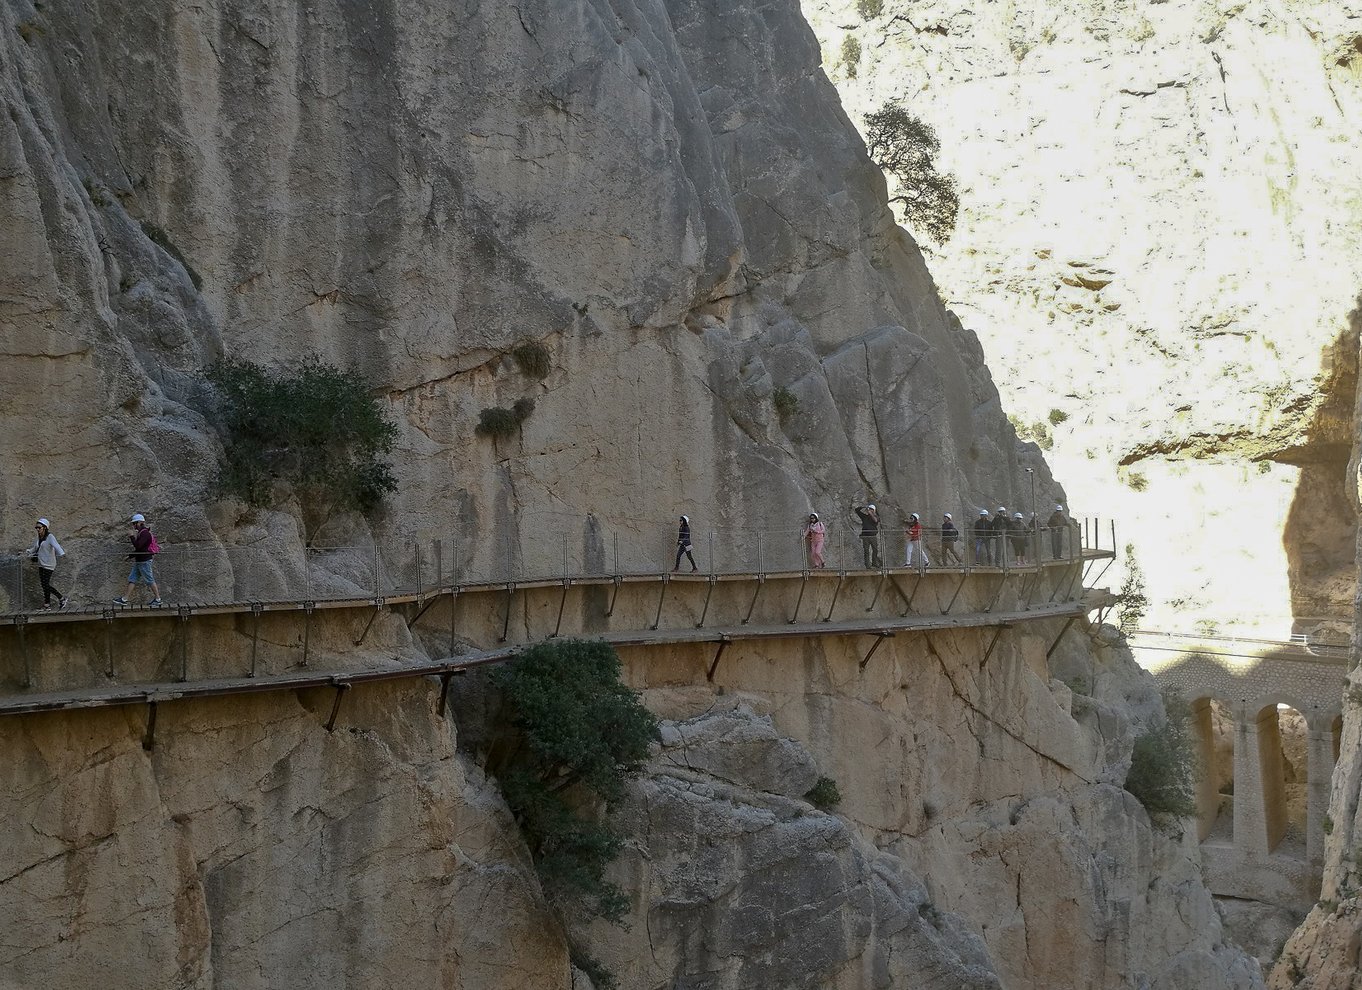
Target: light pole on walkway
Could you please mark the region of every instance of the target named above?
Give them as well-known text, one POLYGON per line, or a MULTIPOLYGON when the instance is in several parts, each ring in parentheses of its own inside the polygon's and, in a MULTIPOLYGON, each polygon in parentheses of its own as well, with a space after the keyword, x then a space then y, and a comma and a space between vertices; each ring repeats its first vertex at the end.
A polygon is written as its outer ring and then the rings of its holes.
POLYGON ((1033 532, 1032 551, 1038 563, 1040 554, 1038 528, 1039 524, 1036 501, 1036 488, 1035 473, 1033 468, 1029 467, 1025 469, 1030 478, 1031 500, 1031 521, 1033 532))

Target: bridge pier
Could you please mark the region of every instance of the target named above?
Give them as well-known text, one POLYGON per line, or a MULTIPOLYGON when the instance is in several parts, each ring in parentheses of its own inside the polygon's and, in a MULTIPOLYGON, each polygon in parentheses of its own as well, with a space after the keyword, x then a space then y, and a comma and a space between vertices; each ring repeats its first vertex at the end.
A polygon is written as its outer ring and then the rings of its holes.
POLYGON ((1332 774, 1337 756, 1334 745, 1333 719, 1315 718, 1308 721, 1307 778, 1307 858, 1313 866, 1323 866, 1325 838, 1324 824, 1330 800, 1332 774))

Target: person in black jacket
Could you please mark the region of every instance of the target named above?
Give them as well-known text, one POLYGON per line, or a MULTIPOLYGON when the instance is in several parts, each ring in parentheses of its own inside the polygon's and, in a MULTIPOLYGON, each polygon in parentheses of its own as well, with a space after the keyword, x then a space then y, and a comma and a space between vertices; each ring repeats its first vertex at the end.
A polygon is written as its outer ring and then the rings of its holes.
POLYGON ((863 548, 864 567, 868 569, 882 567, 882 563, 879 545, 879 518, 874 504, 868 504, 861 506, 853 503, 853 510, 862 523, 861 536, 863 548))
POLYGON ((960 538, 960 532, 954 523, 951 513, 944 513, 941 525, 941 546, 940 559, 942 566, 946 565, 952 557, 957 564, 964 564, 962 559, 955 546, 960 538))
POLYGON ((692 563, 692 573, 697 572, 699 569, 693 556, 693 546, 691 542, 691 534, 689 517, 681 514, 677 540, 677 549, 673 572, 678 571, 683 555, 692 563))
POLYGON ((972 534, 974 541, 974 560, 976 565, 993 563, 990 556, 991 538, 991 524, 990 515, 987 509, 980 509, 978 516, 972 526, 972 534))
POLYGON ((1028 555, 1027 548, 1031 533, 1031 528, 1025 523, 1022 512, 1016 512, 1008 524, 1008 533, 1013 553, 1015 563, 1020 566, 1026 565, 1028 555))
POLYGON ((996 566, 1006 566, 1007 549, 1005 537, 1010 529, 1010 520, 1005 506, 999 506, 994 516, 990 522, 990 562, 996 566))
POLYGON ((1057 503, 1052 514, 1049 518, 1046 525, 1050 532, 1053 559, 1062 559, 1064 552, 1064 535, 1069 526, 1069 522, 1065 514, 1063 505, 1057 503))

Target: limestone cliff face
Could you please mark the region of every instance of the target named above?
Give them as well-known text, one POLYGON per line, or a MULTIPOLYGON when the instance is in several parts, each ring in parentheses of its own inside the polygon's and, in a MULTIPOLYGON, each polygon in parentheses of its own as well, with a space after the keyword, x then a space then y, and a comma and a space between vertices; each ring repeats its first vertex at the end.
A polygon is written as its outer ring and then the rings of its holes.
MULTIPOLYGON (((896 514, 1026 501, 1025 466, 1058 495, 1036 451, 1017 447, 975 338, 943 305, 914 243, 893 224, 883 186, 818 65, 818 47, 793 0, 534 0, 503 2, 28 4, 0 8, 0 327, 3 331, 0 526, 17 542, 40 511, 66 536, 79 597, 94 554, 130 507, 151 513, 168 542, 296 548, 302 538, 292 511, 248 515, 208 497, 217 440, 199 412, 196 371, 220 354, 275 361, 311 352, 363 367, 402 425, 398 495, 375 537, 459 535, 471 566, 510 549, 526 571, 558 563, 563 533, 583 556, 598 548, 583 513, 665 547, 678 506, 704 525, 790 527, 811 507, 838 513, 854 493, 872 494, 896 514), (526 396, 539 404, 519 438, 499 445, 472 435, 478 409, 526 396), (526 337, 547 343, 555 368, 542 385, 519 374, 503 352, 526 337), (782 425, 770 401, 776 386, 796 394, 800 410, 782 425)), ((719 756, 678 759, 676 746, 731 733, 693 722, 715 699, 689 666, 663 685, 630 668, 675 731, 631 808, 639 829, 632 886, 641 918, 676 922, 645 946, 643 931, 581 933, 636 986, 764 987, 795 972, 806 986, 879 987, 930 975, 938 986, 1048 987, 1076 972, 1089 987, 1254 988, 1255 967, 1224 942, 1187 850, 1157 834, 1119 785, 1133 730, 1157 705, 1147 693, 1094 678, 1086 646, 1064 661, 1098 698, 1077 698, 1051 676, 1039 636, 979 669, 977 643, 904 653, 856 685, 856 656, 809 649, 753 655, 737 685, 754 699, 734 731, 792 752, 777 781, 746 766, 730 780, 719 756), (838 818, 816 813, 791 794, 811 760, 841 781, 848 798, 838 818), (708 835, 725 854, 694 883, 684 867, 708 835), (783 957, 804 944, 819 947, 801 971, 783 957)), ((333 735, 322 735, 309 696, 184 708, 146 752, 135 717, 73 713, 4 724, 3 980, 57 985, 566 987, 572 978, 564 935, 542 903, 504 810, 422 695, 378 691, 333 735)), ((400 662, 421 650, 390 615, 382 647, 350 663, 400 662)), ((346 520, 333 538, 357 538, 362 523, 346 520)))
POLYGON ((1167 3, 1015 3, 804 0, 828 69, 854 119, 898 96, 939 131, 942 167, 959 177, 960 226, 932 264, 948 303, 983 341, 1009 412, 1053 435, 1051 461, 1084 511, 1118 517, 1148 576, 1154 607, 1149 622, 1188 628, 1201 619, 1285 635, 1293 618, 1351 614, 1353 513, 1344 492, 1357 327, 1348 320, 1362 289, 1362 173, 1357 169, 1362 112, 1362 8, 1351 2, 1173 0, 1167 3))

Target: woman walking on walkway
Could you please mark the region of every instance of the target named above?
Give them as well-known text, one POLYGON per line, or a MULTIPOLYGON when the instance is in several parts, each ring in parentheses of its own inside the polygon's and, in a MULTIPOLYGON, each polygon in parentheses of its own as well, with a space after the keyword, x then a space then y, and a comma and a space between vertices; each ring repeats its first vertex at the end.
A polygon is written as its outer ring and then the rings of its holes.
POLYGON ((50 531, 50 522, 45 518, 39 518, 35 524, 36 536, 35 543, 28 555, 38 563, 40 580, 44 598, 43 612, 51 610, 51 597, 55 594, 59 601, 58 609, 66 609, 69 599, 53 587, 51 582, 56 565, 57 557, 64 556, 65 552, 50 531))
POLYGON ((813 568, 823 568, 825 564, 823 553, 826 535, 825 525, 821 523, 817 512, 809 513, 808 520, 803 530, 803 538, 807 548, 809 560, 813 568))
POLYGON ((691 540, 690 522, 688 516, 681 514, 677 542, 677 549, 673 571, 679 570, 683 554, 692 565, 692 572, 697 572, 699 569, 693 556, 693 547, 691 540))

